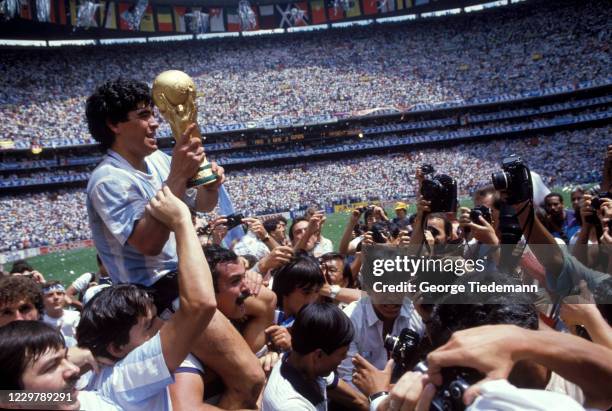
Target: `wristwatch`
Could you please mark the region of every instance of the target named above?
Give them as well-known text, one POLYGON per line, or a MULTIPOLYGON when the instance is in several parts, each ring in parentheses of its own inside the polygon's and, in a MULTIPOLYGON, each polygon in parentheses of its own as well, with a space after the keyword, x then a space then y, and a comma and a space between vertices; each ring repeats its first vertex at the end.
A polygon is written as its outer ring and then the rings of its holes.
POLYGON ((368 396, 369 404, 370 402, 370 408, 369 406, 370 411, 376 411, 381 402, 389 395, 389 391, 382 391, 375 393, 368 396))
POLYGON ((338 285, 331 285, 330 288, 330 298, 335 300, 335 299, 337 295, 340 291, 341 287, 338 285))

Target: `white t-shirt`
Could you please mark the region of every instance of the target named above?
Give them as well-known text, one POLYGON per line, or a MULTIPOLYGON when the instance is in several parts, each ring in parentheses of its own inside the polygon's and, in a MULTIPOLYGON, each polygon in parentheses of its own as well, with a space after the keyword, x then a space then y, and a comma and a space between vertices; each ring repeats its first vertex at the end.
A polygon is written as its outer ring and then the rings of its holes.
POLYGON ((49 316, 44 312, 42 321, 50 325, 61 332, 64 337, 67 346, 71 347, 76 345, 76 329, 80 319, 80 313, 77 311, 63 310, 63 315, 57 319, 49 316))
POLYGON ((80 410, 91 411, 120 411, 120 408, 108 401, 101 397, 97 392, 87 391, 80 391, 77 397, 80 403, 80 410))
POLYGON ((338 378, 333 372, 326 377, 319 377, 315 380, 317 389, 310 383, 304 380, 300 373, 287 362, 288 352, 277 362, 272 371, 269 378, 264 391, 262 405, 262 411, 327 411, 327 388, 332 388, 336 386, 338 382, 338 378))

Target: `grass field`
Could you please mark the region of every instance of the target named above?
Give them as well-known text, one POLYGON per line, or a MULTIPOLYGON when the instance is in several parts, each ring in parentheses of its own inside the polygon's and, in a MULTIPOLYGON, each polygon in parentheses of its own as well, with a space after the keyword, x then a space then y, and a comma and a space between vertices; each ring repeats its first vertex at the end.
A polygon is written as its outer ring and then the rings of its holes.
MULTIPOLYGON (((86 248, 88 249, 73 250, 35 257, 28 259, 32 266, 45 275, 47 280, 58 280, 67 285, 68 285, 77 277, 84 272, 97 270, 94 248, 86 248)), ((349 213, 335 213, 327 215, 327 220, 323 228, 323 236, 330 239, 337 248, 349 216, 349 213)), ((571 204, 569 196, 569 190, 560 189, 554 190, 563 194, 566 207, 571 204)), ((460 205, 463 206, 471 207, 472 201, 468 198, 460 199, 460 205)), ((394 216, 393 209, 387 209, 388 216, 394 216)), ((413 204, 409 209, 409 213, 415 212, 415 208, 413 204)), ((6 269, 10 268, 7 263, 6 269)))

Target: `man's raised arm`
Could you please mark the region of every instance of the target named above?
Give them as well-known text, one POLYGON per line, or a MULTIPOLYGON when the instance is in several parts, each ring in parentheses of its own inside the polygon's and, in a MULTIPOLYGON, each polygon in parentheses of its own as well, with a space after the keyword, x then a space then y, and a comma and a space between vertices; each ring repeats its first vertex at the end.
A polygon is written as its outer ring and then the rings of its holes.
POLYGON ((178 274, 180 306, 178 310, 161 330, 162 349, 168 369, 172 372, 180 365, 190 351, 196 338, 208 324, 214 315, 216 308, 216 303, 210 270, 205 258, 196 233, 192 224, 189 210, 185 203, 172 194, 167 186, 160 190, 146 208, 148 213, 154 217, 175 233, 178 257, 178 274))

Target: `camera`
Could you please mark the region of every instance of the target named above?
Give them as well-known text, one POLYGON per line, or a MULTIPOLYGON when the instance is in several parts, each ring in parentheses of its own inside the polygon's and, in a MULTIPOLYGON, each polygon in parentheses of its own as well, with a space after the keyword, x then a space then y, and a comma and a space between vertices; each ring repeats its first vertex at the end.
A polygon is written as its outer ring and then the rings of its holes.
POLYGON ((604 201, 601 200, 612 198, 612 193, 598 193, 592 198, 591 203, 591 208, 593 209, 594 213, 586 218, 586 222, 593 225, 599 225, 600 223, 597 213, 604 201))
POLYGON ((234 214, 232 214, 225 217, 228 221, 224 224, 227 226, 228 230, 230 230, 242 224, 242 221, 244 217, 242 214, 238 213, 234 214))
POLYGON ((376 222, 372 227, 371 232, 372 230, 372 238, 375 243, 382 244, 386 243, 391 236, 388 225, 384 222, 376 222))
MULTIPOLYGON (((442 385, 437 389, 436 394, 431 404, 430 411, 443 411, 464 410, 465 406, 462 399, 463 395, 470 385, 483 378, 477 371, 467 368, 455 367, 453 368, 445 368, 441 370, 443 381, 442 385)), ((394 383, 406 372, 410 370, 427 374, 428 368, 426 361, 422 361, 418 362, 420 337, 418 333, 407 328, 401 330, 399 337, 389 334, 385 337, 384 346, 391 354, 391 356, 395 362, 395 366, 392 373, 391 382, 394 383)))
POLYGON ((420 167, 423 175, 433 175, 435 171, 434 167, 430 164, 424 164, 420 167))
POLYGON ((441 174, 423 180, 421 188, 421 194, 424 199, 431 202, 430 208, 432 213, 439 212, 452 212, 456 211, 457 205, 457 182, 451 177, 445 174, 441 174))
POLYGON ((367 206, 363 206, 356 209, 361 214, 367 211, 367 212, 371 213, 374 212, 375 206, 373 205, 369 205, 367 206))
POLYGON ((530 171, 518 155, 512 155, 502 160, 502 167, 503 171, 492 174, 492 182, 496 191, 503 191, 507 193, 507 204, 512 205, 532 199, 533 188, 530 171))
POLYGON ((408 328, 401 329, 400 336, 394 336, 390 334, 387 334, 384 341, 384 347, 389 352, 395 363, 392 373, 391 382, 396 382, 404 373, 412 368, 417 359, 418 352, 418 348, 420 341, 420 335, 416 332, 408 328))
POLYGON ((491 212, 490 208, 487 207, 483 205, 481 205, 474 207, 470 212, 470 218, 474 223, 479 224, 480 224, 479 216, 480 217, 481 216, 490 224, 492 223, 492 219, 491 212))
MULTIPOLYGON (((447 411, 464 410, 465 408, 462 398, 465 392, 471 384, 479 380, 479 374, 473 370, 465 368, 445 368, 441 370, 443 381, 442 385, 438 387, 435 395, 431 403, 430 411, 447 411)), ((421 361, 414 367, 413 371, 427 373, 428 367, 426 361, 421 361)))

